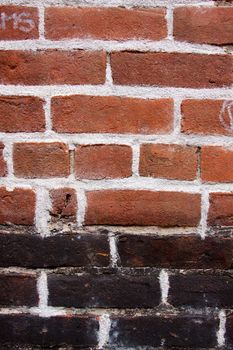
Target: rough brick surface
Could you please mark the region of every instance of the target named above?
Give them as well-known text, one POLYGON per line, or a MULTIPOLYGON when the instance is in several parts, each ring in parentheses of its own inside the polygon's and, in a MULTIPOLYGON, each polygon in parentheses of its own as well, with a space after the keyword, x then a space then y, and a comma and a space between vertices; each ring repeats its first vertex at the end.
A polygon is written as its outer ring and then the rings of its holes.
POLYGON ((233 43, 233 7, 220 7, 216 8, 204 7, 196 7, 180 7, 175 9, 174 14, 174 37, 179 40, 191 42, 211 44, 224 45, 233 43))
POLYGON ((105 71, 106 57, 104 52, 95 52, 79 50, 67 51, 58 50, 36 51, 10 51, 0 51, 0 66, 1 84, 29 85, 70 84, 72 85, 81 84, 102 84, 105 80, 105 71))
POLYGON ((55 189, 50 191, 51 207, 51 208, 50 212, 52 216, 52 220, 55 221, 60 220, 75 221, 77 209, 77 205, 76 192, 74 189, 68 188, 64 188, 60 189, 55 189))
POLYGON ((86 146, 77 146, 75 154, 75 173, 77 178, 82 179, 91 179, 95 180, 100 179, 109 179, 130 177, 132 174, 132 150, 129 146, 121 145, 88 145, 86 146))
POLYGON ((11 224, 22 225, 33 225, 34 221, 35 213, 35 194, 32 190, 17 188, 12 191, 10 191, 3 187, 0 187, 0 197, 1 201, 0 212, 0 224, 4 224, 7 225, 11 224))
POLYGON ((87 192, 87 210, 85 220, 86 225, 137 225, 141 226, 146 225, 165 226, 163 227, 176 226, 197 226, 200 219, 200 196, 197 194, 182 193, 174 192, 157 192, 147 191, 121 190, 117 191, 111 190, 106 190, 102 191, 87 192))
POLYGON ((211 146, 209 147, 205 146, 207 147, 202 147, 201 152, 201 177, 204 182, 217 182, 224 183, 233 182, 233 150, 221 147, 215 147, 211 146))
POLYGON ((113 80, 115 84, 124 85, 145 85, 166 86, 190 88, 212 88, 224 86, 230 86, 233 82, 233 73, 232 75, 233 59, 231 55, 209 55, 197 54, 175 53, 162 53, 158 52, 154 53, 116 52, 111 55, 111 60, 113 75, 113 80))
POLYGON ((187 134, 214 135, 224 135, 231 136, 233 132, 231 116, 233 112, 233 104, 231 101, 217 100, 184 100, 181 107, 182 111, 182 132, 187 134))
POLYGON ((32 178, 60 177, 64 177, 68 176, 70 172, 69 165, 69 152, 68 148, 65 144, 56 142, 57 143, 18 143, 14 145, 13 155, 14 167, 14 171, 15 175, 19 177, 32 178))
POLYGON ((140 157, 140 175, 161 178, 183 180, 194 180, 197 175, 197 163, 198 157, 197 152, 197 148, 193 147, 182 146, 176 145, 152 144, 145 144, 141 146, 140 157))
POLYGON ((0 274, 0 304, 2 307, 7 306, 36 306, 38 303, 38 297, 36 285, 36 278, 33 276, 17 274, 11 274, 0 274))
POLYGON ((0 40, 16 40, 35 39, 39 37, 39 32, 38 28, 39 24, 38 13, 38 8, 19 6, 0 6, 0 40))
POLYGON ((67 38, 73 38, 113 40, 146 39, 155 40, 159 40, 165 37, 167 33, 166 18, 165 19, 166 11, 163 9, 136 9, 114 8, 72 8, 67 7, 65 8, 60 7, 56 8, 48 8, 46 12, 46 37, 55 40, 67 38))
POLYGON ((233 226, 233 193, 211 193, 210 196, 210 205, 208 213, 208 224, 211 226, 233 226))
POLYGON ((43 100, 37 97, 23 96, 0 96, 0 132, 39 132, 45 130, 45 120, 43 106, 43 100))
POLYGON ((95 96, 74 95, 76 96, 56 97, 52 99, 52 107, 53 127, 55 131, 67 133, 101 133, 146 134, 160 134, 172 131, 173 113, 173 104, 171 99, 166 99, 152 100, 131 98, 95 96))
POLYGON ((7 172, 7 166, 6 162, 4 158, 3 151, 4 153, 4 148, 5 148, 4 144, 0 142, 0 176, 2 177, 6 176, 7 172))

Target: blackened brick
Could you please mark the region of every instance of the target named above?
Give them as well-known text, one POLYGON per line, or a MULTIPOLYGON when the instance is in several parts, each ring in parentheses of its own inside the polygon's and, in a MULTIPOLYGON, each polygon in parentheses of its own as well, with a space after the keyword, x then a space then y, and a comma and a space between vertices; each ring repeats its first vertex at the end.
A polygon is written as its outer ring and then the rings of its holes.
POLYGON ((222 237, 218 236, 212 237, 208 237, 204 240, 195 235, 160 236, 130 235, 125 234, 118 237, 118 250, 122 266, 137 267, 151 266, 169 268, 178 268, 201 269, 206 268, 230 269, 232 265, 233 251, 233 242, 232 238, 222 237))
POLYGON ((36 278, 32 276, 21 275, 17 274, 12 274, 8 275, 0 274, 0 306, 36 306, 38 303, 38 297, 36 283, 36 278))
POLYGON ((20 345, 23 344, 49 346, 56 346, 64 344, 77 346, 82 348, 91 347, 97 344, 98 321, 93 317, 89 316, 68 316, 70 317, 59 316, 48 318, 39 317, 26 314, 21 315, 0 315, 0 344, 16 344, 20 345))
POLYGON ((233 296, 233 276, 232 272, 213 273, 209 272, 202 273, 204 272, 198 271, 200 272, 190 272, 178 273, 171 275, 169 279, 170 283, 170 287, 169 302, 174 306, 208 307, 232 307, 233 305, 232 294, 233 296))
POLYGON ((160 302, 160 288, 157 271, 149 274, 143 273, 143 272, 131 274, 122 271, 118 273, 86 273, 82 275, 70 275, 52 274, 48 276, 49 296, 49 305, 55 306, 76 307, 82 308, 83 307, 96 308, 100 307, 123 308, 147 308, 157 306, 160 302))
POLYGON ((82 266, 107 266, 109 263, 109 249, 107 237, 106 235, 94 235, 85 233, 84 235, 76 234, 71 235, 67 234, 59 235, 42 238, 40 236, 27 234, 0 234, 0 267, 15 266, 36 268, 43 267, 58 267, 73 266, 77 267, 82 266))
POLYGON ((113 320, 110 333, 110 345, 118 347, 136 348, 140 346, 149 347, 160 346, 162 342, 166 346, 182 348, 183 349, 199 347, 208 347, 216 346, 216 333, 218 325, 218 320, 212 317, 205 316, 185 315, 180 314, 175 315, 169 314, 157 316, 115 317, 113 320))

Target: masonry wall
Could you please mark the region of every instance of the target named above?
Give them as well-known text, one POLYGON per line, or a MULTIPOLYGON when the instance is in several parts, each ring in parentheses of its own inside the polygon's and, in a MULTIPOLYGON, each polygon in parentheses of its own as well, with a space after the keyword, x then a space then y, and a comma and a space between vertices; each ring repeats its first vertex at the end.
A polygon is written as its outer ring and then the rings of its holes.
POLYGON ((233 275, 232 270, 233 248, 233 58, 233 1, 175 0, 85 0, 54 0, 38 1, 0 1, 0 349, 74 348, 89 349, 233 349, 233 275))

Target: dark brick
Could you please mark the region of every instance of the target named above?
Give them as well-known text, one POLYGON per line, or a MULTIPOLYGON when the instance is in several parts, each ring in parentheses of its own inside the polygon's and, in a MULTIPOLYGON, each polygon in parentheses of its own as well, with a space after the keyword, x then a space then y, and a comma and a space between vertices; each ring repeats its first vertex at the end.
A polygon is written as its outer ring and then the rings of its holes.
POLYGON ((232 265, 233 251, 233 242, 232 238, 220 237, 221 236, 208 237, 204 240, 195 235, 163 236, 165 237, 157 236, 133 235, 121 234, 118 239, 118 250, 122 266, 135 267, 140 267, 151 266, 169 268, 191 268, 201 269, 206 268, 230 269, 232 265))
POLYGON ((233 347, 233 315, 232 313, 227 316, 226 325, 226 341, 227 349, 232 349, 233 347))
POLYGON ((18 306, 36 306, 38 303, 38 297, 36 283, 36 278, 32 276, 21 275, 17 274, 12 274, 8 275, 0 274, 0 306, 12 306, 10 305, 18 306))
POLYGON ((81 235, 79 234, 68 235, 70 234, 59 235, 42 238, 40 236, 27 234, 0 234, 0 267, 15 266, 36 268, 43 267, 58 267, 73 266, 77 267, 82 266, 107 266, 109 263, 109 249, 107 237, 106 235, 94 235, 85 233, 81 235))
POLYGON ((147 308, 157 306, 160 302, 160 287, 157 272, 146 274, 142 272, 135 274, 131 274, 121 271, 115 274, 109 273, 89 274, 91 273, 80 275, 62 275, 57 274, 49 275, 48 281, 49 289, 49 305, 55 306, 76 307, 82 308, 83 307, 97 307, 124 308, 147 308))
POLYGON ((59 316, 48 318, 44 318, 26 314, 21 315, 0 315, 0 344, 27 344, 32 345, 55 346, 64 344, 78 346, 83 348, 93 346, 97 344, 98 321, 94 317, 88 316, 68 316, 70 317, 59 316))
POLYGON ((155 316, 118 317, 113 318, 110 334, 110 342, 111 346, 135 348, 141 346, 150 347, 160 346, 162 342, 164 346, 179 347, 183 349, 199 347, 209 347, 217 345, 216 342, 216 333, 218 325, 218 320, 213 317, 176 314, 178 315, 166 314, 165 315, 155 316))
POLYGON ((169 279, 170 283, 170 289, 169 302, 174 306, 208 307, 233 307, 233 301, 232 297, 233 293, 233 275, 231 271, 228 272, 218 273, 204 272, 190 272, 182 273, 171 275, 169 279))

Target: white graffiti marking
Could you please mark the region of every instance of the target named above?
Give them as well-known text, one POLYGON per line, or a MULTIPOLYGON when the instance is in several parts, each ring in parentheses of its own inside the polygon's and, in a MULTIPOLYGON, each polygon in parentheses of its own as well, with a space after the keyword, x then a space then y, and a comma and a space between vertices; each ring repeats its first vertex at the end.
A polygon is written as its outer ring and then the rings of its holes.
POLYGON ((28 17, 30 17, 30 14, 25 12, 19 13, 21 14, 13 13, 12 15, 8 15, 4 12, 1 12, 0 15, 0 30, 6 30, 9 22, 9 25, 12 25, 13 29, 17 29, 23 32, 29 32, 34 29, 35 25, 34 21, 28 17))
POLYGON ((221 123, 227 131, 233 132, 233 101, 224 101, 224 102, 221 109, 219 118, 221 123))

